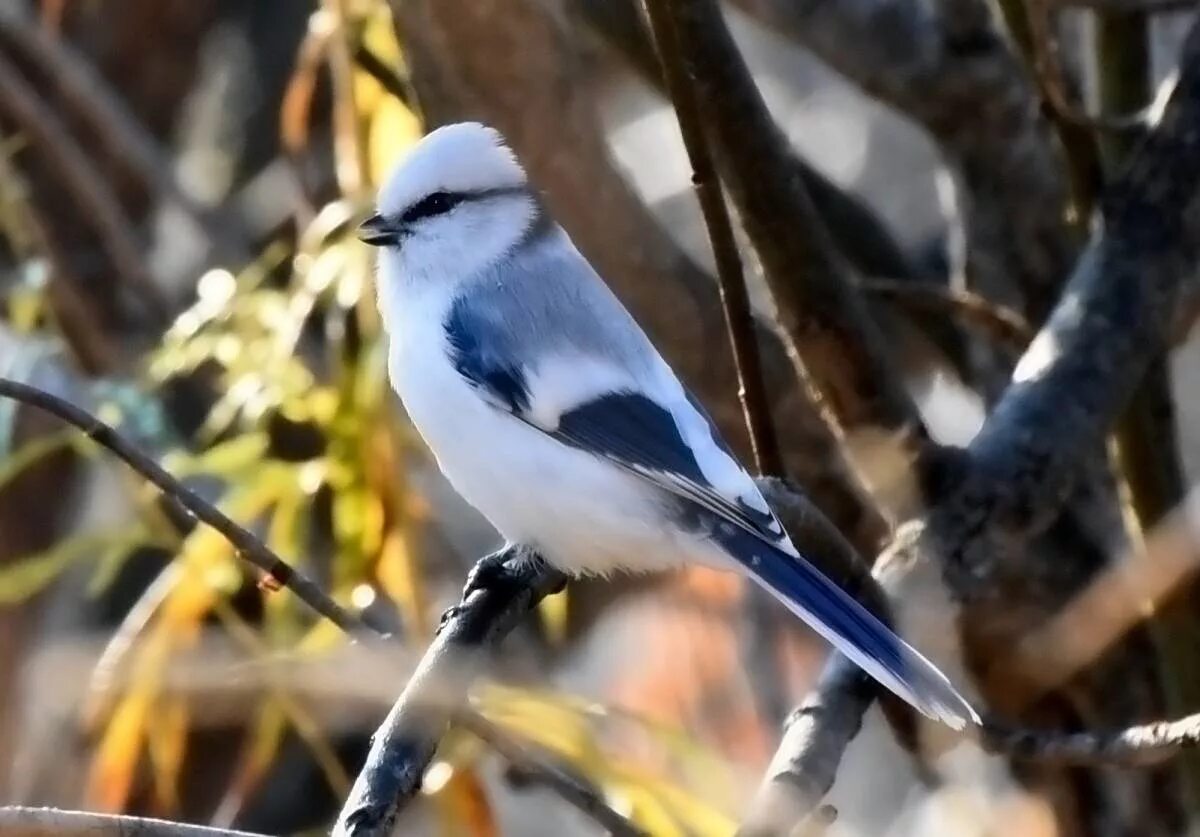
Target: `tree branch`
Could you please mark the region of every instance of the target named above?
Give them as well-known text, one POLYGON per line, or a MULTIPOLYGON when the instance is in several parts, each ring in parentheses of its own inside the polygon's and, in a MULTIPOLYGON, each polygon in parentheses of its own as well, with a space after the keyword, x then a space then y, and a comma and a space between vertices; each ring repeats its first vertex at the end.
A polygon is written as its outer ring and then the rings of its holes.
POLYGON ((1013 303, 1013 284, 1022 291, 1029 319, 1038 324, 1052 305, 1078 248, 1064 220, 1068 192, 1060 161, 1025 73, 992 23, 986 5, 980 0, 942 0, 933 4, 909 0, 838 0, 834 2, 796 3, 789 0, 736 0, 738 6, 812 50, 819 58, 873 96, 914 119, 933 135, 958 173, 966 195, 965 220, 968 239, 968 270, 972 285, 990 298, 1013 303))
POLYGON ((209 827, 134 816, 103 814, 56 809, 10 806, 0 808, 0 837, 113 837, 263 837, 249 832, 209 827))
POLYGON ((758 472, 764 475, 783 476, 783 465, 778 442, 771 419, 742 264, 721 189, 703 130, 698 99, 685 69, 677 31, 664 4, 658 0, 648 0, 648 8, 663 72, 692 169, 692 184, 701 208, 715 262, 728 339, 733 353, 739 385, 739 394, 758 472))
MULTIPOLYGON (((1193 277, 1200 235, 1196 196, 1200 185, 1200 26, 1193 26, 1184 47, 1179 80, 1160 123, 1136 152, 1105 204, 1105 227, 1080 260, 1063 299, 1018 366, 1013 383, 957 467, 961 476, 950 481, 925 521, 903 529, 889 553, 939 561, 956 599, 976 606, 963 612, 967 622, 985 620, 986 602, 1011 609, 1009 600, 998 594, 997 576, 1029 574, 1024 547, 1062 505, 1076 467, 1101 441, 1146 368, 1168 338, 1173 302, 1182 283, 1193 277)), ((851 676, 832 668, 784 738, 747 823, 763 833, 782 833, 830 788, 845 747, 856 733, 870 699, 861 697, 851 676)), ((983 743, 1006 752, 1051 760, 1138 761, 1144 752, 1156 758, 1195 744, 1197 719, 1131 728, 1114 734, 1059 734, 1020 732, 989 718, 983 743)))
POLYGON ((933 445, 858 291, 852 269, 834 245, 815 208, 804 183, 790 163, 790 148, 773 120, 723 20, 715 0, 671 0, 666 5, 678 36, 680 60, 691 80, 703 125, 743 224, 760 257, 777 307, 777 318, 790 355, 800 374, 812 383, 845 432, 872 431, 895 438, 906 459, 920 466, 933 445))
POLYGON ((182 484, 108 425, 73 404, 39 389, 8 379, 0 378, 0 397, 10 398, 54 415, 83 432, 85 436, 111 452, 161 490, 165 499, 218 531, 234 546, 238 557, 257 568, 280 585, 289 588, 300 600, 348 632, 366 629, 381 635, 389 633, 386 626, 364 615, 355 615, 335 602, 311 579, 285 562, 254 535, 182 484))
POLYGON ((523 547, 510 546, 487 559, 504 570, 505 584, 470 590, 460 605, 449 612, 410 680, 376 733, 366 761, 342 809, 333 833, 337 837, 384 837, 391 834, 397 816, 420 789, 422 778, 455 711, 464 704, 469 688, 485 666, 488 653, 548 594, 561 587, 566 577, 523 547))

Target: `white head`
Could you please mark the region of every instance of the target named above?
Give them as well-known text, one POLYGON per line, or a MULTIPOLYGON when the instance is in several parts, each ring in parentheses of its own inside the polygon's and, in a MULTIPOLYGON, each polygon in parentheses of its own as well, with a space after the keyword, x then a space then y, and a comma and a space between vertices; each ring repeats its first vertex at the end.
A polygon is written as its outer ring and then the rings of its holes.
POLYGON ((379 194, 377 210, 361 227, 361 236, 365 242, 380 247, 380 283, 424 286, 433 283, 452 285, 475 275, 483 268, 504 257, 527 234, 540 212, 524 171, 498 132, 478 123, 458 123, 436 129, 421 140, 389 176, 379 194))

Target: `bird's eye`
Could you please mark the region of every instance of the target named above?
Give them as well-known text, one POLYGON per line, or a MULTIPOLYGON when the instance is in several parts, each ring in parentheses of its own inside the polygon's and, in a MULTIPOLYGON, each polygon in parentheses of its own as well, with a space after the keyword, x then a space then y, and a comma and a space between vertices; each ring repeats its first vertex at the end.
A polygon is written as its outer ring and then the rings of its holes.
POLYGON ((462 200, 462 196, 446 192, 439 191, 429 195, 419 201, 404 212, 402 218, 408 224, 424 218, 446 213, 452 209, 462 200))

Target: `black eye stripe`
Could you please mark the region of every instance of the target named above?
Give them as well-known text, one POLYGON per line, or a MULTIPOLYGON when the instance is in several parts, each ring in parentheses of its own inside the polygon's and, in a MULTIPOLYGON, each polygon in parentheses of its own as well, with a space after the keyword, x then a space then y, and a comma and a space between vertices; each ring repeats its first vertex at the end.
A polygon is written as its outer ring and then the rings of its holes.
POLYGON ((398 221, 403 224, 410 224, 426 218, 444 214, 462 203, 469 201, 478 201, 501 197, 530 194, 527 187, 514 185, 471 191, 454 192, 446 191, 434 192, 410 206, 398 216, 398 221))
POLYGON ((412 223, 421 219, 438 215, 448 212, 464 200, 465 196, 459 193, 453 193, 440 191, 430 194, 407 209, 401 216, 401 220, 406 223, 412 223))

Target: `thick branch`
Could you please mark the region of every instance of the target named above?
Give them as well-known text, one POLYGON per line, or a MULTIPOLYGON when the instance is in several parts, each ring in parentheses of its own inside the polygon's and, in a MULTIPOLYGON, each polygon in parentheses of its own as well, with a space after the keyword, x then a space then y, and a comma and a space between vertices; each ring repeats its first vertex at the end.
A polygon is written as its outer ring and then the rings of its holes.
POLYGON ((46 808, 14 807, 0 807, 0 837, 134 837, 263 837, 249 832, 208 827, 134 816, 103 814, 46 808))
POLYGON ((991 298, 1011 302, 1014 280, 1024 296, 1030 318, 1039 323, 1053 303, 1077 248, 1064 221, 1067 189, 1060 163, 1027 77, 992 22, 982 0, 944 0, 932 4, 909 0, 844 0, 804 3, 787 0, 737 0, 738 5, 773 27, 790 35, 866 92, 920 122, 936 138, 960 176, 965 190, 969 272, 973 285, 991 298))
MULTIPOLYGON (((1018 367, 1016 378, 959 466, 966 474, 931 512, 928 522, 891 550, 941 559, 955 596, 976 603, 996 594, 995 576, 1007 557, 1015 560, 1040 524, 1050 519, 1063 500, 1074 469, 1100 443, 1149 362, 1164 346, 1178 287, 1193 274, 1200 235, 1195 200, 1200 180, 1200 27, 1194 26, 1185 44, 1180 78, 1162 121, 1137 152, 1106 203, 1105 226, 1079 263, 1061 303, 1018 367)), ((788 829, 832 785, 843 751, 856 732, 869 700, 856 697, 854 681, 832 670, 809 705, 825 709, 800 714, 800 730, 787 732, 748 823, 788 829), (788 819, 773 819, 772 811, 783 811, 788 819)), ((985 725, 985 744, 1005 752, 1054 761, 1130 762, 1169 755, 1196 742, 1197 720, 1191 719, 1138 727, 1112 734, 1049 734, 1015 731, 991 718, 985 725)))
POLYGON ((1200 246, 1200 221, 1195 200, 1200 182, 1200 30, 1194 27, 1185 44, 1180 77, 1159 125, 1134 154, 1104 203, 1104 231, 1095 238, 1072 274, 1062 300, 1017 367, 1012 384, 969 449, 976 483, 989 486, 981 497, 974 489, 958 495, 984 512, 1010 532, 1042 523, 1058 508, 1081 459, 1101 443, 1154 357, 1164 350, 1179 289, 1192 276, 1200 246))

